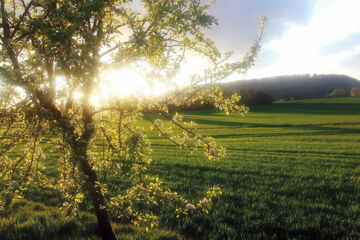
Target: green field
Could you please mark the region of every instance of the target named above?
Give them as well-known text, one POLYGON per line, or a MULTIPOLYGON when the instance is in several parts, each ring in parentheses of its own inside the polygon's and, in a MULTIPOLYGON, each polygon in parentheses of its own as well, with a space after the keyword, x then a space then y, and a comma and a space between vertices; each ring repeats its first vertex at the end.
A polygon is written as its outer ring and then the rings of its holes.
MULTIPOLYGON (((200 153, 190 154, 177 148, 163 138, 154 133, 149 132, 154 160, 149 170, 150 174, 160 176, 166 186, 193 200, 199 200, 208 187, 215 185, 222 187, 223 195, 215 200, 212 211, 207 215, 195 214, 177 219, 172 209, 165 206, 161 211, 161 228, 179 233, 186 238, 195 239, 360 239, 360 98, 346 98, 342 99, 330 99, 308 100, 254 107, 245 117, 213 111, 207 111, 184 113, 184 120, 193 120, 199 124, 200 133, 212 136, 227 149, 228 158, 218 161, 209 161, 200 153)), ((85 220, 63 216, 61 222, 78 236, 85 233, 96 239, 96 233, 87 233, 96 225, 94 216, 85 212, 82 216, 85 220), (71 221, 75 223, 69 227, 67 221, 71 221), (75 229, 77 225, 81 230, 75 229)), ((21 224, 20 213, 16 210, 20 207, 16 205, 10 219, 0 218, 0 236, 9 236, 9 231, 26 231, 27 228, 16 227, 16 223, 21 224), (10 223, 15 225, 12 229, 10 223)), ((41 201, 50 206, 56 206, 61 203, 58 196, 33 188, 25 196, 32 201, 41 201)), ((28 224, 36 224, 38 228, 51 229, 60 224, 56 222, 43 227, 36 217, 34 206, 26 206, 26 202, 21 203, 29 209, 25 218, 30 219, 28 224)), ((160 239, 176 239, 176 233, 153 235, 135 231, 132 227, 127 227, 124 231, 134 232, 135 238, 144 239, 155 236, 160 239)), ((110 182, 115 190, 116 180, 110 182)), ((20 239, 17 234, 11 239, 20 239)), ((57 214, 61 214, 54 210, 47 210, 57 214)), ((45 233, 38 238, 49 236, 45 233)), ((116 230, 121 233, 121 225, 116 230)), ((41 204, 42 209, 48 208, 41 204)))

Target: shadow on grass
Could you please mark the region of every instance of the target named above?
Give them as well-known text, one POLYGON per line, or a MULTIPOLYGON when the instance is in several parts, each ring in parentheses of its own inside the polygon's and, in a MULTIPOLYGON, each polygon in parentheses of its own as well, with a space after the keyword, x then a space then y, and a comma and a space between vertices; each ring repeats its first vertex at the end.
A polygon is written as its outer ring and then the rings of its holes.
POLYGON ((267 106, 255 106, 249 109, 253 112, 259 113, 286 114, 307 114, 330 115, 353 115, 360 114, 360 103, 286 103, 284 104, 274 104, 267 106))
POLYGON ((264 193, 276 196, 283 196, 286 198, 294 198, 309 201, 316 201, 320 199, 325 203, 335 206, 339 205, 344 206, 348 206, 354 201, 360 201, 360 188, 354 182, 349 180, 351 176, 344 175, 331 178, 324 180, 324 175, 312 175, 297 173, 287 173, 287 169, 279 167, 278 169, 272 168, 260 167, 251 169, 247 168, 235 169, 230 169, 202 166, 192 166, 183 164, 165 163, 154 163, 154 166, 150 170, 151 174, 163 176, 163 173, 168 173, 163 177, 176 187, 176 191, 183 192, 193 198, 199 197, 209 186, 218 185, 230 192, 237 192, 241 191, 250 192, 255 191, 259 196, 264 193))
POLYGON ((355 183, 349 180, 349 176, 344 175, 324 179, 324 175, 293 175, 271 169, 260 168, 256 170, 242 169, 241 170, 210 167, 206 166, 193 166, 178 164, 157 163, 156 170, 151 169, 151 173, 162 175, 165 171, 166 182, 170 182, 170 188, 180 192, 180 194, 190 195, 191 199, 201 199, 208 186, 217 185, 221 187, 224 194, 214 202, 213 209, 209 215, 203 215, 191 214, 183 219, 175 220, 170 213, 164 215, 161 220, 166 222, 189 239, 335 239, 354 237, 360 237, 360 225, 357 220, 360 214, 355 215, 351 208, 355 204, 359 207, 360 197, 360 189, 355 183))
MULTIPOLYGON (((79 212, 77 216, 71 216, 67 215, 62 211, 57 208, 48 207, 43 204, 22 200, 12 204, 5 217, 0 216, 0 240, 7 240, 81 240, 101 239, 95 215, 84 212, 79 212)), ((160 230, 154 230, 146 231, 145 229, 136 227, 132 225, 121 225, 113 223, 113 227, 118 239, 131 240, 151 240, 155 239, 160 240, 177 240, 182 238, 179 234, 172 232, 160 230)))
POLYGON ((314 127, 304 126, 295 126, 291 127, 286 127, 292 130, 308 130, 313 129, 313 131, 307 132, 300 131, 296 132, 286 132, 258 133, 249 133, 227 134, 222 134, 210 135, 211 137, 216 138, 225 138, 223 139, 230 138, 261 138, 274 137, 285 136, 283 137, 290 136, 312 136, 335 135, 340 135, 356 134, 360 133, 360 130, 339 128, 314 127))
MULTIPOLYGON (((314 103, 315 102, 309 103, 295 102, 293 103, 280 103, 270 105, 258 106, 254 106, 250 107, 250 112, 258 113, 287 114, 308 114, 331 115, 349 115, 360 114, 360 102, 348 103, 328 103, 324 102, 314 103)), ((215 110, 204 110, 202 111, 182 112, 186 115, 197 116, 217 116, 222 112, 215 110)))
POLYGON ((347 157, 351 157, 355 158, 352 160, 356 161, 360 160, 360 158, 359 154, 355 153, 343 152, 332 152, 328 150, 325 151, 327 152, 315 151, 311 151, 302 149, 288 150, 283 150, 277 149, 273 150, 265 149, 256 149, 252 148, 250 149, 238 148, 228 147, 227 150, 238 151, 246 152, 249 151, 257 153, 269 153, 277 156, 280 154, 289 154, 287 155, 296 154, 309 154, 321 156, 342 157, 346 156, 347 157))
MULTIPOLYGON (((234 127, 251 128, 255 128, 260 127, 267 128, 298 127, 311 127, 333 125, 356 125, 360 124, 360 121, 352 122, 346 122, 328 123, 324 123, 304 124, 298 123, 300 124, 280 124, 282 123, 276 124, 260 123, 237 121, 225 121, 221 120, 205 119, 201 119, 191 118, 186 119, 184 116, 184 121, 190 121, 190 120, 194 121, 198 124, 209 125, 216 125, 226 127, 234 127)), ((203 126, 201 126, 202 129, 207 129, 203 126)))

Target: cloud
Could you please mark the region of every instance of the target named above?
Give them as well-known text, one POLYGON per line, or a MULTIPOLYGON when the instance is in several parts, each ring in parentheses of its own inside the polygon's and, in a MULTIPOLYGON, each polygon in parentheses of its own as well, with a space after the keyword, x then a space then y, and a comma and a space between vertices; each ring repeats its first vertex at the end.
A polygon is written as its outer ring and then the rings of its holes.
POLYGON ((330 56, 334 55, 339 54, 344 51, 348 50, 358 45, 360 41, 360 32, 356 32, 348 34, 346 38, 340 40, 334 41, 330 43, 320 47, 318 50, 320 55, 322 55, 326 56, 326 55, 330 56))
POLYGON ((273 38, 282 34, 291 23, 302 24, 306 24, 312 14, 312 10, 314 6, 314 0, 259 0, 220 0, 214 3, 209 13, 218 18, 219 26, 213 28, 215 29, 209 32, 210 36, 218 43, 220 49, 227 51, 230 50, 235 50, 244 53, 256 36, 258 27, 258 20, 260 16, 264 15, 270 19, 266 30, 265 41, 268 41, 273 38))
MULTIPOLYGON (((277 55, 276 61, 271 67, 271 69, 261 69, 269 75, 305 73, 341 73, 353 75, 355 71, 354 68, 343 65, 346 60, 358 54, 360 48, 356 44, 360 43, 360 15, 357 13, 360 8, 360 1, 356 0, 318 0, 312 16, 306 24, 291 23, 287 31, 282 34, 282 36, 264 45, 264 47, 267 51, 277 55)), ((359 66, 353 66, 358 69, 359 66)))
POLYGON ((360 2, 357 0, 325 1, 333 3, 325 6, 321 3, 326 0, 319 1, 318 8, 308 24, 304 26, 294 24, 282 38, 272 42, 268 45, 270 48, 277 49, 284 51, 284 45, 287 47, 292 47, 296 45, 307 46, 314 48, 323 46, 332 42, 345 39, 349 34, 360 31, 360 24, 357 9, 360 9, 360 2))

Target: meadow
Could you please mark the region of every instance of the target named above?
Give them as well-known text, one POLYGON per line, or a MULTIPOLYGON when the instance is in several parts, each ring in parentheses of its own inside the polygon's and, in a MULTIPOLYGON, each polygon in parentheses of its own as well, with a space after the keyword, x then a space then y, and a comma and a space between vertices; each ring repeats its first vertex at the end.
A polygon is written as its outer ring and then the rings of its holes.
MULTIPOLYGON (((184 119, 198 122, 200 134, 212 136, 227 149, 228 158, 217 161, 209 161, 199 151, 191 154, 176 147, 159 135, 147 130, 153 151, 153 162, 148 171, 151 175, 159 176, 163 181, 165 186, 194 201, 201 199, 206 189, 214 185, 221 187, 223 194, 215 199, 212 210, 209 214, 192 214, 177 219, 171 207, 164 206, 160 212, 160 227, 169 231, 146 232, 131 226, 116 225, 115 228, 121 239, 177 239, 183 237, 187 239, 360 239, 360 98, 306 100, 252 107, 249 113, 243 117, 235 114, 228 115, 217 111, 203 111, 183 113, 184 119)), ((0 239, 24 239, 24 236, 35 236, 37 231, 36 239, 97 239, 96 223, 94 215, 84 211, 77 217, 68 217, 58 210, 60 196, 34 186, 25 193, 25 199, 13 205, 9 216, 0 217, 0 239)), ((56 174, 50 155, 48 162, 49 174, 56 174)), ((118 181, 114 179, 108 183, 115 189, 118 181)), ((142 126, 148 130, 149 123, 143 121, 142 126)))

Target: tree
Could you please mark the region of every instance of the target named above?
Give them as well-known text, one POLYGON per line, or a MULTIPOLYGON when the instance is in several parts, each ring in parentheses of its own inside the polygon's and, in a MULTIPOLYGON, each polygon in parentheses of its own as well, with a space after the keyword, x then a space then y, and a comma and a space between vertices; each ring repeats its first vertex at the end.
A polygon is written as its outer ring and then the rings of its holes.
POLYGON ((360 88, 358 87, 352 87, 350 91, 350 96, 356 97, 354 96, 360 96, 360 88))
POLYGON ((143 175, 143 171, 151 161, 148 141, 133 121, 146 117, 160 133, 181 148, 193 151, 198 146, 202 146, 210 160, 225 156, 224 150, 216 145, 213 139, 196 134, 195 123, 182 123, 180 115, 168 113, 166 106, 170 103, 181 104, 193 101, 212 102, 218 109, 243 113, 247 108, 235 104, 238 99, 237 95, 224 99, 220 90, 211 90, 202 83, 212 84, 237 71, 242 73, 254 64, 254 59, 258 52, 264 19, 257 39, 241 61, 230 62, 231 53, 221 55, 211 40, 205 36, 204 30, 216 23, 216 19, 206 13, 211 3, 201 4, 200 0, 143 0, 139 1, 121 0, 0 0, 0 38, 1 42, 0 73, 3 83, 2 92, 1 113, 4 117, 0 132, 2 151, 0 155, 0 185, 1 195, 0 206, 3 210, 15 199, 21 196, 21 190, 32 181, 63 192, 67 200, 62 207, 73 212, 83 199, 91 199, 103 239, 117 239, 111 227, 108 209, 112 207, 122 216, 128 216, 135 224, 141 222, 156 223, 156 218, 151 212, 135 214, 136 204, 131 200, 140 199, 157 205, 158 201, 172 201, 181 206, 176 210, 179 214, 195 208, 207 209, 212 196, 216 194, 217 188, 210 189, 205 198, 196 205, 188 202, 174 193, 161 188, 159 180, 143 175), (130 64, 143 67, 152 80, 171 83, 181 68, 181 64, 188 50, 209 58, 213 64, 201 75, 193 76, 191 87, 181 90, 181 97, 171 97, 155 103, 135 104, 119 100, 104 102, 100 108, 91 104, 91 98, 102 80, 101 73, 112 68, 120 68, 130 64), (59 179, 49 180, 43 177, 44 168, 41 164, 44 157, 40 140, 53 144, 53 150, 59 154, 59 179), (130 176, 132 186, 125 194, 112 196, 106 192, 106 179, 109 174, 130 176), (176 135, 168 125, 158 119, 152 119, 140 113, 150 109, 168 118, 172 125, 183 130, 183 135, 176 135), (25 149, 21 156, 10 152, 19 145, 25 149), (95 149, 97 139, 103 139, 101 153, 95 149))
POLYGON ((240 103, 248 106, 263 105, 267 105, 272 104, 273 100, 273 97, 263 92, 250 90, 242 90, 242 88, 239 92, 239 95, 241 95, 241 98, 240 103))

